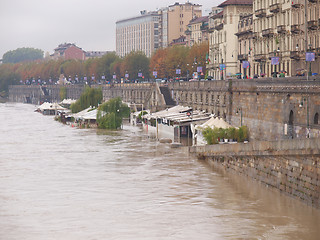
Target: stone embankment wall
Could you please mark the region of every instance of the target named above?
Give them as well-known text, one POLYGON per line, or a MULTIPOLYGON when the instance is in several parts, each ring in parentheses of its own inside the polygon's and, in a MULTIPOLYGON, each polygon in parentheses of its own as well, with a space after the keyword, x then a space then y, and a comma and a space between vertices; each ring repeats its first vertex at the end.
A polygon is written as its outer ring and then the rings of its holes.
POLYGON ((260 140, 277 140, 295 138, 304 138, 308 135, 311 137, 320 137, 320 77, 313 77, 308 79, 304 78, 264 78, 244 80, 239 80, 235 79, 227 81, 178 82, 169 84, 169 88, 173 92, 174 98, 179 104, 193 107, 193 109, 204 110, 215 115, 227 120, 230 124, 237 127, 241 125, 246 125, 249 129, 251 139, 260 140))
POLYGON ((274 142, 253 142, 249 143, 209 145, 201 147, 190 147, 189 152, 197 155, 199 159, 204 159, 215 168, 247 176, 273 188, 278 189, 282 192, 298 199, 317 208, 320 208, 320 139, 301 139, 299 140, 286 140, 274 142))
MULTIPOLYGON (((243 80, 235 79, 224 81, 175 82, 166 84, 170 94, 175 102, 180 105, 193 107, 193 109, 202 110, 212 113, 224 119, 234 126, 246 125, 249 129, 250 135, 250 139, 261 140, 268 140, 272 141, 276 140, 312 137, 320 137, 320 78, 313 77, 309 79, 299 78, 267 78, 243 80)), ((158 87, 153 83, 149 83, 139 84, 129 84, 97 85, 92 87, 102 87, 103 91, 104 100, 119 96, 126 102, 144 109, 149 109, 154 111, 163 109, 167 107, 163 101, 164 97, 160 92, 158 87)), ((27 102, 38 104, 49 97, 53 101, 60 101, 60 90, 61 86, 55 85, 51 85, 46 87, 49 96, 44 96, 43 91, 40 86, 11 86, 9 90, 9 97, 11 101, 22 102, 27 102)), ((84 86, 73 85, 69 86, 62 86, 67 88, 67 98, 79 98, 84 86)))

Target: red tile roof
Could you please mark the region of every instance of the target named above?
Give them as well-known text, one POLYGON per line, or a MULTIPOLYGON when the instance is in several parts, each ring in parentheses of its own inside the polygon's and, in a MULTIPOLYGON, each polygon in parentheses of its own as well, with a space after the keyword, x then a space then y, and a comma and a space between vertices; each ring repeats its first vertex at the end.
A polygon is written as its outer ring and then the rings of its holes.
POLYGON ((218 6, 219 7, 224 7, 228 5, 251 5, 253 4, 253 0, 227 0, 225 1, 218 6))

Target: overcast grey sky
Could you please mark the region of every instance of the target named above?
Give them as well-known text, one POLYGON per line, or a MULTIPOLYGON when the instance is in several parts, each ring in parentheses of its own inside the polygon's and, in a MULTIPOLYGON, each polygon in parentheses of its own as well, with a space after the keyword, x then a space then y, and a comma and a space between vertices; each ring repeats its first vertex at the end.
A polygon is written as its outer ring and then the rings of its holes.
MULTIPOLYGON (((115 50, 115 23, 117 20, 139 15, 141 10, 154 10, 171 5, 179 1, 171 0, 117 0, 113 1, 103 0, 0 0, 0 59, 5 52, 22 47, 31 47, 41 49, 45 52, 53 53, 53 49, 61 43, 69 42, 73 43, 87 51, 111 51, 115 50)), ((223 2, 223 0, 198 0, 190 2, 202 5, 203 15, 208 15, 210 8, 223 2)), ((187 0, 183 0, 179 2, 184 4, 187 0)))

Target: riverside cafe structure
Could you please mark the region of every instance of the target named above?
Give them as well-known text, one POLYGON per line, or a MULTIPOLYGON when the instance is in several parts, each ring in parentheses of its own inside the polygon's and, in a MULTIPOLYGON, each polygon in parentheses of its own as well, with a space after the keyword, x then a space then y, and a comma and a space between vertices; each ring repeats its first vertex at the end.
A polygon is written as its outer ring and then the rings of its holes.
POLYGON ((186 107, 178 105, 158 112, 147 114, 143 116, 143 127, 147 132, 155 135, 157 139, 169 139, 173 142, 179 142, 183 139, 187 140, 187 145, 191 145, 188 143, 192 143, 192 138, 193 138, 191 129, 194 124, 201 124, 207 121, 211 117, 210 114, 203 112, 205 111, 194 110, 190 107, 186 107))

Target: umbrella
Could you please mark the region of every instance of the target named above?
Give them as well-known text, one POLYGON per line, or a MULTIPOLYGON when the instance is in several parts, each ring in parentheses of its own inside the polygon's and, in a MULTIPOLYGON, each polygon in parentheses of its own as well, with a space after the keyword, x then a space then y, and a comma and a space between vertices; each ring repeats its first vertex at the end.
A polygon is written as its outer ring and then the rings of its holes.
POLYGON ((238 76, 243 74, 242 73, 237 73, 234 75, 238 76))
POLYGON ((281 70, 280 73, 288 73, 284 70, 281 70))

